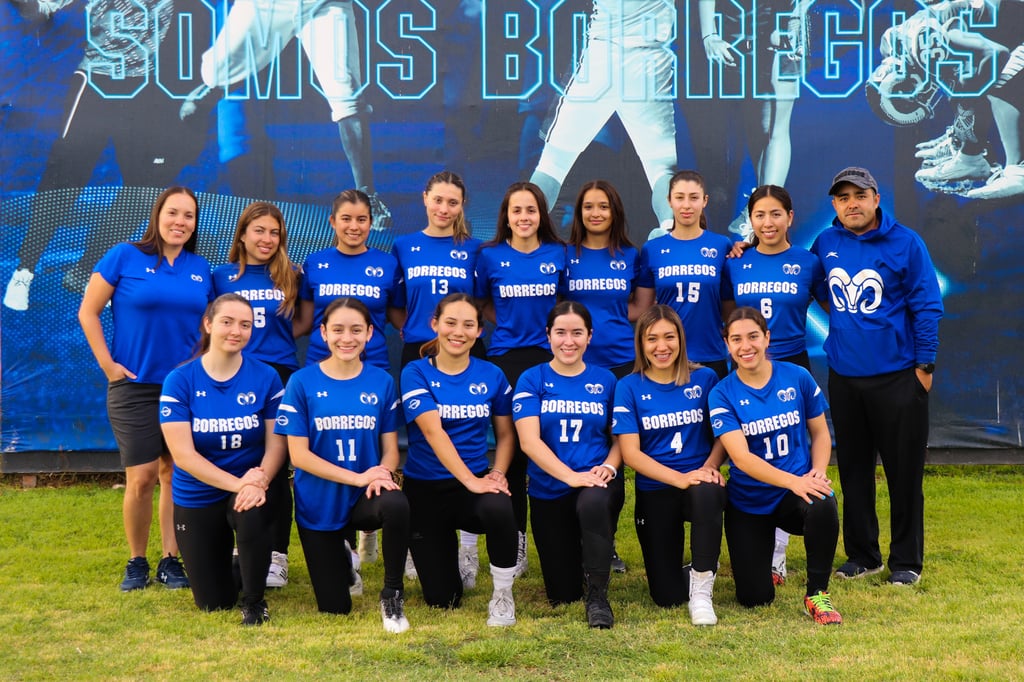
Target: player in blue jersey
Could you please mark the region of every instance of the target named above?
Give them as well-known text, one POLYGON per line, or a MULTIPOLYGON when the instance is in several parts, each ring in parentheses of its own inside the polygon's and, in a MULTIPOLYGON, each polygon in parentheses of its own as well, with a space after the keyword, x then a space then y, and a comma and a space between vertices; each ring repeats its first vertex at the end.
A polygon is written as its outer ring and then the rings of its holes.
POLYGON ((615 506, 621 507, 624 494, 623 480, 618 474, 622 459, 610 433, 611 411, 615 379, 608 370, 583 360, 593 333, 593 321, 586 307, 576 301, 562 301, 550 311, 546 327, 553 358, 524 372, 516 387, 513 410, 522 447, 529 457, 529 491, 532 512, 531 523, 548 599, 553 606, 586 598, 586 619, 591 628, 612 628, 615 616, 607 599, 614 533, 612 522, 615 506))
POLYGON ((146 555, 152 516, 154 487, 160 482, 159 513, 162 551, 156 579, 172 589, 189 587, 178 557, 178 549, 173 530, 171 485, 172 463, 160 430, 158 406, 161 385, 170 370, 189 357, 198 338, 199 323, 212 294, 209 263, 195 252, 199 207, 193 191, 176 185, 163 191, 153 205, 149 225, 140 241, 116 245, 96 264, 77 315, 93 355, 108 381, 107 402, 108 415, 126 474, 123 516, 130 557, 121 586, 122 591, 141 589, 149 584, 149 566, 146 555), (110 303, 114 330, 109 345, 104 333, 101 314, 110 303))
POLYGON ((723 319, 733 309, 732 290, 724 270, 731 243, 727 237, 708 231, 704 214, 708 201, 704 178, 693 170, 681 170, 672 177, 668 198, 673 211, 673 228, 668 234, 648 241, 642 248, 640 258, 640 273, 637 281, 636 304, 638 310, 645 310, 655 302, 671 306, 679 315, 686 331, 687 355, 689 359, 714 369, 720 378, 725 376, 728 368, 720 333, 723 319))
POLYGON ((412 519, 410 545, 426 603, 437 608, 458 608, 464 588, 456 529, 486 534, 493 582, 487 625, 506 626, 516 624, 512 590, 517 554, 518 533, 506 476, 514 445, 511 403, 512 390, 499 368, 470 354, 483 329, 483 313, 470 294, 456 293, 445 296, 438 304, 431 322, 436 338, 423 346, 424 357, 405 366, 401 379, 402 400, 408 427, 408 453, 403 472, 403 489, 408 498, 412 519), (487 431, 493 422, 496 439, 494 467, 490 467, 487 456, 487 431))
MULTIPOLYGON (((298 367, 295 338, 308 332, 309 320, 297 321, 296 314, 300 276, 287 254, 287 232, 283 215, 277 207, 270 203, 259 201, 248 205, 239 217, 228 255, 228 263, 213 270, 213 284, 215 295, 234 291, 249 300, 253 307, 254 319, 251 338, 246 347, 246 356, 265 362, 275 368, 284 385, 298 367)), ((289 466, 281 466, 273 481, 275 518, 272 528, 273 548, 266 586, 278 588, 287 585, 288 561, 293 506, 289 466)))
MULTIPOLYGON (((752 193, 748 202, 747 211, 753 232, 751 247, 739 258, 729 258, 725 265, 732 285, 736 305, 756 308, 765 318, 772 336, 770 355, 772 359, 797 364, 811 371, 810 361, 806 349, 807 313, 811 300, 824 298, 824 271, 818 258, 802 248, 792 246, 788 235, 793 219, 792 199, 784 188, 774 185, 763 185, 752 193)), ((778 528, 772 563, 773 579, 776 585, 784 584, 786 573, 786 550, 790 535, 778 528)))
POLYGON ((349 585, 361 587, 361 579, 352 566, 352 554, 346 542, 354 530, 383 530, 384 585, 379 598, 385 632, 398 633, 410 627, 404 613, 403 569, 409 541, 409 506, 406 498, 391 476, 400 463, 397 438, 398 398, 391 374, 360 359, 375 331, 369 309, 358 299, 343 297, 331 302, 325 310, 319 332, 332 355, 295 373, 289 381, 279 411, 275 432, 288 436, 288 448, 295 471, 296 521, 319 611, 346 615, 352 607, 349 585))
MULTIPOLYGON (((300 320, 311 320, 313 329, 322 327, 324 310, 334 300, 341 297, 354 298, 364 303, 371 312, 373 325, 378 332, 369 337, 366 360, 371 364, 383 369, 390 368, 384 330, 388 321, 400 330, 404 323, 404 295, 401 285, 401 273, 396 259, 390 254, 368 247, 367 242, 372 226, 371 199, 361 190, 350 189, 339 193, 333 201, 329 221, 335 233, 334 246, 310 254, 305 261, 300 292, 300 320)), ((331 354, 322 336, 315 333, 311 335, 306 361, 307 366, 321 361, 331 354)))
MULTIPOLYGON (((515 386, 522 373, 530 367, 550 360, 552 356, 544 331, 545 316, 556 302, 563 286, 566 263, 565 246, 554 230, 543 193, 535 184, 517 181, 508 188, 501 203, 494 238, 481 247, 476 266, 475 295, 487 303, 484 314, 496 325, 488 351, 488 359, 502 369, 510 385, 515 386)), ((526 456, 517 446, 507 474, 520 534, 516 576, 524 574, 527 567, 526 535, 527 507, 526 484, 526 456)))
POLYGON ((707 418, 708 395, 719 379, 713 370, 689 362, 683 322, 670 306, 659 304, 642 313, 637 321, 635 339, 636 359, 635 372, 618 382, 615 395, 613 433, 617 435, 624 462, 636 471, 635 523, 644 559, 651 598, 661 607, 675 607, 687 602, 693 625, 709 626, 718 623, 713 606, 713 589, 721 546, 723 508, 725 504, 724 482, 714 462, 721 459, 721 446, 712 437, 707 418), (691 565, 684 568, 685 521, 691 522, 691 565))
POLYGON ((746 608, 771 603, 776 595, 770 566, 776 527, 804 537, 807 559, 807 583, 804 603, 806 611, 819 625, 841 624, 842 618, 832 605, 828 589, 838 536, 838 508, 826 469, 831 453, 831 439, 824 414, 827 407, 826 398, 808 371, 794 364, 769 360, 767 354, 770 338, 766 319, 752 307, 737 308, 727 320, 725 340, 737 369, 712 390, 709 402, 711 424, 731 461, 725 529, 738 601, 746 608))
POLYGON ((243 625, 260 625, 270 619, 264 595, 271 556, 270 526, 273 520, 274 492, 269 485, 287 457, 285 438, 272 433, 283 388, 275 371, 262 362, 241 355, 252 334, 254 318, 251 304, 239 294, 227 293, 212 301, 203 318, 199 357, 173 370, 164 381, 160 402, 160 423, 174 462, 173 487, 175 532, 189 576, 196 606, 207 611, 233 608, 239 600, 239 588, 233 576, 232 553, 237 541, 243 625))

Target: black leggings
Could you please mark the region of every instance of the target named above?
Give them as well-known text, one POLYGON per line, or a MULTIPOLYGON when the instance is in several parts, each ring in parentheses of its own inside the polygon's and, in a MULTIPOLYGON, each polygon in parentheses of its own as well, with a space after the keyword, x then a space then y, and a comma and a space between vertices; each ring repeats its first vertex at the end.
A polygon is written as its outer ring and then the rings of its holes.
POLYGON ((511 499, 508 495, 494 493, 473 494, 455 479, 431 480, 418 480, 405 478, 403 486, 412 514, 411 522, 410 547, 426 603, 433 607, 456 608, 460 605, 463 589, 458 567, 458 529, 486 535, 487 551, 491 564, 497 567, 510 568, 516 564, 518 536, 511 499))
MULTIPOLYGON (((272 550, 286 555, 289 551, 293 511, 292 470, 289 457, 286 453, 284 462, 270 485, 275 488, 275 494, 276 502, 271 527, 272 550)), ((277 371, 283 386, 287 384, 290 377, 296 370, 290 367, 276 363, 267 363, 277 371)))
POLYGON ((614 532, 612 521, 617 500, 625 495, 621 476, 609 483, 609 488, 589 487, 577 488, 556 499, 530 498, 532 531, 541 566, 547 597, 552 606, 582 599, 584 590, 584 574, 609 574, 614 532))
POLYGON ((268 489, 266 504, 241 512, 234 511, 235 493, 215 504, 200 508, 188 508, 175 504, 173 512, 175 535, 188 576, 195 603, 200 609, 208 611, 233 608, 238 601, 240 589, 242 605, 253 605, 263 600, 271 554, 271 541, 268 531, 273 513, 273 493, 268 489), (232 564, 233 547, 238 546, 238 564, 242 586, 237 585, 232 564))
MULTIPOLYGON (((512 460, 506 473, 506 478, 511 492, 517 527, 520 532, 526 532, 528 510, 526 476, 528 458, 520 446, 518 436, 515 436, 515 445, 512 460)), ((537 347, 525 347, 511 350, 502 355, 490 356, 487 359, 499 367, 514 390, 519 379, 523 372, 532 367, 551 360, 553 356, 548 350, 537 347)))
POLYGON ((803 535, 807 559, 807 595, 828 588, 838 537, 839 524, 837 503, 834 496, 810 504, 789 491, 772 513, 761 515, 743 512, 728 504, 725 512, 725 529, 736 589, 737 599, 741 605, 748 607, 769 604, 774 600, 775 592, 771 571, 771 564, 776 526, 793 535, 803 535))
POLYGON ((351 512, 348 526, 337 530, 321 531, 297 526, 319 612, 346 614, 351 611, 352 604, 349 589, 352 569, 351 556, 344 543, 355 530, 372 530, 383 529, 382 546, 384 569, 384 588, 401 592, 403 588, 403 572, 408 549, 410 516, 407 498, 401 490, 386 490, 371 499, 361 495, 351 512))
POLYGON ((689 580, 683 569, 683 561, 686 531, 684 522, 691 522, 691 536, 690 540, 692 571, 716 571, 721 548, 723 511, 726 500, 725 488, 715 484, 699 484, 686 489, 666 488, 650 491, 637 490, 634 519, 646 569, 651 597, 658 606, 673 607, 687 602, 689 598, 689 580))

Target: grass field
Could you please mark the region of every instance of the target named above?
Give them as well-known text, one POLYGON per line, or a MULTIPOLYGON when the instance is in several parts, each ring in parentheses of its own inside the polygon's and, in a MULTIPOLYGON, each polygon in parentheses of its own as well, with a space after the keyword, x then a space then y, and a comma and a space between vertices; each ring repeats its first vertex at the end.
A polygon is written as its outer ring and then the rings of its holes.
MULTIPOLYGON (((401 635, 384 634, 375 596, 383 580, 380 561, 363 569, 366 591, 347 618, 317 614, 298 539, 293 535, 289 586, 268 594, 272 622, 261 628, 240 628, 238 611, 209 614, 197 612, 188 591, 169 591, 159 586, 123 595, 116 589, 127 557, 120 519, 122 492, 105 481, 23 490, 12 477, 0 483, 0 679, 120 679, 233 680, 322 678, 355 680, 516 679, 852 679, 1024 679, 1024 641, 1020 621, 1024 572, 1024 467, 929 467, 926 474, 926 562, 921 584, 897 589, 884 583, 885 574, 850 582, 833 581, 832 598, 846 620, 841 627, 817 627, 802 612, 804 553, 799 537, 790 545, 790 577, 771 606, 749 611, 736 604, 726 551, 714 593, 720 625, 700 630, 690 625, 687 609, 663 610, 654 606, 647 592, 638 544, 631 525, 631 493, 618 532, 618 547, 629 566, 628 574, 613 576, 610 598, 616 615, 615 629, 594 632, 585 626, 582 603, 552 610, 544 598, 538 562, 532 550, 529 574, 515 584, 518 625, 494 630, 484 625, 491 580, 484 570, 461 610, 444 613, 422 605, 418 583, 406 584, 406 612, 413 628, 401 635)), ((886 527, 887 512, 883 481, 880 491, 880 514, 886 527)), ((158 551, 151 541, 150 561, 154 566, 158 551)))

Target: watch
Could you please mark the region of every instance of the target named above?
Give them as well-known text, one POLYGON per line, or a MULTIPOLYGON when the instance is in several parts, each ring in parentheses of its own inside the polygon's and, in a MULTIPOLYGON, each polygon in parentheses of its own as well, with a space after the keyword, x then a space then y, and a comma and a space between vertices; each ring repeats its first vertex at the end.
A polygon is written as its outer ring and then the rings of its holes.
POLYGON ((916 365, 916 369, 921 371, 927 374, 932 374, 935 370, 935 363, 920 363, 916 365))

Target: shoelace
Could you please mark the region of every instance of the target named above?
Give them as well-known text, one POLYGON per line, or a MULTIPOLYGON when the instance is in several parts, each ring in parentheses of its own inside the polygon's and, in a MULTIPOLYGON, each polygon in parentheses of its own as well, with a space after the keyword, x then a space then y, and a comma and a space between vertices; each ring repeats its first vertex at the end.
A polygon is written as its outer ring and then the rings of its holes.
POLYGON ((817 611, 828 612, 835 610, 830 601, 830 596, 826 593, 820 592, 817 594, 808 596, 808 599, 817 611))

